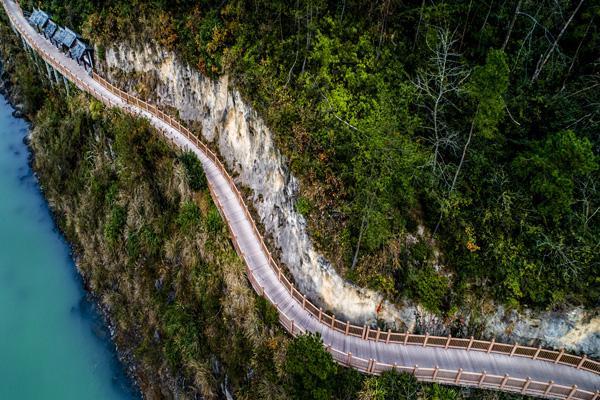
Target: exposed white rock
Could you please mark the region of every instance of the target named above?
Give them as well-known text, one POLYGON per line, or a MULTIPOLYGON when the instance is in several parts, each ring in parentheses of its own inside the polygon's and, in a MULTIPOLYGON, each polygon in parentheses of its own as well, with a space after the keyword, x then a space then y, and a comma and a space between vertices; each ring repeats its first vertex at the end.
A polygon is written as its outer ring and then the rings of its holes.
POLYGON ((587 312, 581 307, 575 308, 565 312, 553 312, 533 313, 528 310, 520 314, 514 311, 507 312, 501 307, 487 320, 485 335, 493 336, 503 341, 518 342, 524 345, 531 345, 536 344, 536 337, 543 346, 558 348, 564 347, 566 351, 577 352, 582 352, 595 357, 600 357, 600 317, 597 312, 587 312))
MULTIPOLYGON (((275 146, 272 133, 253 109, 242 100, 239 92, 232 87, 226 76, 218 80, 209 79, 196 70, 179 61, 173 54, 146 43, 135 48, 122 43, 106 49, 104 71, 112 81, 118 81, 130 91, 136 92, 141 81, 152 82, 153 102, 177 109, 181 118, 200 126, 205 140, 216 144, 229 170, 233 172, 237 183, 252 190, 251 200, 267 233, 281 252, 281 259, 293 276, 301 291, 323 308, 334 312, 336 316, 358 323, 373 322, 377 317, 395 328, 414 329, 416 308, 411 305, 397 307, 383 300, 381 295, 373 291, 357 287, 343 280, 325 259, 315 251, 307 232, 305 219, 294 208, 299 183, 289 172, 287 161, 275 146), (379 316, 375 311, 382 304, 379 316)), ((538 340, 541 344, 600 356, 600 321, 597 313, 589 314, 578 308, 568 313, 544 313, 540 314, 507 312, 501 307, 487 319, 485 334, 507 341, 518 341, 524 344, 538 340)), ((422 236, 424 228, 420 227, 417 236, 422 236)))
POLYGON ((203 139, 217 144, 221 155, 227 166, 236 176, 236 182, 252 190, 252 202, 265 229, 281 252, 281 260, 288 268, 301 291, 337 316, 361 323, 376 320, 376 308, 384 302, 378 317, 394 326, 401 328, 414 325, 414 312, 399 309, 382 300, 382 296, 373 291, 359 288, 343 280, 333 269, 327 261, 316 252, 308 236, 304 217, 294 209, 299 183, 290 173, 285 159, 274 145, 273 135, 253 109, 243 101, 239 92, 231 87, 226 76, 216 81, 205 77, 197 71, 181 63, 170 53, 148 45, 135 49, 123 44, 106 49, 104 71, 113 80, 118 80, 132 91, 136 90, 136 80, 124 81, 118 78, 124 73, 129 76, 142 73, 147 75, 143 78, 156 83, 155 98, 151 99, 159 104, 176 108, 184 121, 193 121, 201 125, 203 139))

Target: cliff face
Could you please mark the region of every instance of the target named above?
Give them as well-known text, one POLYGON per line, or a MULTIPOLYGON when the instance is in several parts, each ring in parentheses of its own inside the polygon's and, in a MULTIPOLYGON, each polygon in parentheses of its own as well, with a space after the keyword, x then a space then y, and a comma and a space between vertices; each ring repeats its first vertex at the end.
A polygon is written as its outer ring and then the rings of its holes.
MULTIPOLYGON (((203 138, 217 147, 229 170, 233 172, 238 185, 250 189, 250 199, 267 234, 272 240, 272 247, 280 251, 280 258, 290 271, 300 290, 324 308, 333 312, 337 316, 361 323, 372 323, 377 319, 385 321, 388 325, 411 330, 415 328, 417 307, 410 305, 397 307, 383 300, 381 295, 370 290, 359 288, 343 280, 323 257, 316 252, 307 233, 306 221, 295 209, 294 205, 298 190, 298 182, 290 172, 285 158, 275 146, 272 133, 252 108, 242 100, 240 93, 231 86, 226 76, 216 81, 205 77, 196 70, 182 63, 171 53, 147 44, 135 48, 121 42, 106 49, 103 72, 109 79, 163 107, 175 109, 183 120, 201 132, 203 138), (375 313, 380 304, 380 313, 375 313)), ((543 314, 506 312, 500 306, 492 314, 484 318, 483 334, 507 341, 518 341, 523 344, 536 342, 553 347, 564 347, 572 351, 583 351, 591 355, 600 355, 600 319, 597 314, 577 309, 560 313, 547 312, 543 314)), ((435 320, 435 316, 425 315, 426 320, 435 320)))
MULTIPOLYGON (((143 94, 149 88, 150 99, 163 106, 175 108, 183 120, 194 126, 199 126, 204 139, 218 146, 219 151, 229 170, 235 174, 237 183, 251 190, 251 200, 266 231, 272 238, 276 248, 281 251, 281 259, 290 270, 300 290, 337 315, 362 323, 376 319, 375 310, 382 300, 381 296, 371 291, 359 289, 344 281, 314 249, 306 231, 306 221, 294 208, 298 182, 290 173, 285 159, 274 145, 273 135, 253 109, 243 101, 239 93, 231 87, 226 76, 216 82, 203 76, 198 72, 180 63, 172 54, 150 46, 134 49, 125 45, 119 45, 106 50, 105 72, 111 80, 118 81, 129 90, 143 94)), ((409 311, 404 315, 388 303, 379 317, 400 327, 404 324, 411 324, 414 318, 409 311)))

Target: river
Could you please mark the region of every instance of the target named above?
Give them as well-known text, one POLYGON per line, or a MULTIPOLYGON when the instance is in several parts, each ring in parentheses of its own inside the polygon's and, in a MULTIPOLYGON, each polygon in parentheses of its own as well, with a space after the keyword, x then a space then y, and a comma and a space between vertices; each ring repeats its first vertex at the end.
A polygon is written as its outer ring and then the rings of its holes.
POLYGON ((10 105, 0 95, 0 399, 61 399, 130 399, 138 397, 116 356, 107 328, 93 303, 88 299, 71 257, 69 248, 53 222, 48 206, 40 191, 39 185, 28 164, 29 150, 23 141, 29 129, 24 121, 13 117, 10 105))

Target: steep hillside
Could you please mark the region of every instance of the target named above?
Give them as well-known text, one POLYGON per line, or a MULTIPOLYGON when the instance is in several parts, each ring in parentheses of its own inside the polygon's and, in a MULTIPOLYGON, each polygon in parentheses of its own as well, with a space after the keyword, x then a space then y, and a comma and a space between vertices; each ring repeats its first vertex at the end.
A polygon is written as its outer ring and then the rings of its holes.
POLYGON ((340 368, 334 364, 317 337, 307 336, 291 340, 281 333, 273 308, 252 293, 243 273, 243 266, 233 250, 220 217, 209 196, 202 170, 194 156, 173 150, 144 120, 137 120, 105 107, 70 87, 70 97, 62 84, 51 86, 42 73, 37 75, 34 60, 19 49, 19 43, 4 22, 0 24, 0 53, 3 87, 9 87, 12 100, 23 103, 23 110, 33 123, 30 141, 33 154, 32 162, 59 226, 73 246, 74 255, 87 287, 103 309, 122 359, 137 382, 145 398, 244 398, 248 399, 361 398, 471 398, 494 399, 499 395, 486 392, 474 392, 417 383, 410 377, 391 373, 379 378, 366 378, 353 371, 340 368))
MULTIPOLYGON (((417 321, 410 307, 397 311, 391 303, 401 305, 408 299, 440 317, 428 326, 435 329, 504 335, 520 330, 516 338, 527 340, 551 334, 550 344, 564 345, 563 336, 578 336, 569 329, 598 318, 600 217, 598 121, 598 1, 513 1, 500 4, 466 1, 443 3, 382 1, 378 2, 221 2, 107 1, 100 5, 88 0, 78 0, 66 6, 51 1, 41 2, 60 21, 79 28, 97 45, 98 57, 115 67, 120 62, 112 58, 122 44, 148 43, 148 37, 163 51, 172 52, 204 76, 228 81, 267 123, 282 158, 285 198, 279 202, 266 198, 258 186, 280 187, 281 181, 257 178, 253 183, 238 157, 232 165, 245 185, 253 189, 257 211, 294 278, 327 307, 358 321, 394 322, 398 328, 414 328, 430 315, 425 311, 417 321), (346 290, 342 297, 348 305, 336 310, 331 295, 349 286, 338 280, 338 275, 384 296, 388 303, 372 292, 346 290), (525 332, 520 326, 555 317, 559 320, 545 330, 525 332), (558 312, 522 317, 510 311, 531 309, 558 312), (306 221, 310 240, 304 235, 306 221)), ((191 109, 167 91, 157 97, 196 125, 205 138, 216 135, 202 120, 216 109, 191 109)), ((154 77, 142 75, 133 90, 145 97, 156 97, 154 77)), ((598 337, 583 334, 583 350, 598 337)), ((227 116, 237 123, 247 117, 227 116)))

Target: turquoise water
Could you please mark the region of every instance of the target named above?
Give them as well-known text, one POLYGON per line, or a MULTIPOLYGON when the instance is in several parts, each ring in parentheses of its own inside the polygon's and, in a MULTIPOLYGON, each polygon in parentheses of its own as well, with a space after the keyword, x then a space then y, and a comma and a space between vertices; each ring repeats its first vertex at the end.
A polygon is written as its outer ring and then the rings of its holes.
POLYGON ((87 299, 67 246, 54 224, 46 203, 40 192, 37 182, 28 164, 28 149, 23 142, 28 128, 25 122, 12 117, 10 106, 0 96, 0 399, 61 399, 129 399, 137 397, 116 357, 107 329, 93 304, 87 299))

